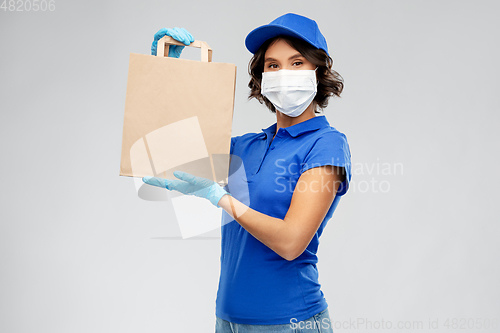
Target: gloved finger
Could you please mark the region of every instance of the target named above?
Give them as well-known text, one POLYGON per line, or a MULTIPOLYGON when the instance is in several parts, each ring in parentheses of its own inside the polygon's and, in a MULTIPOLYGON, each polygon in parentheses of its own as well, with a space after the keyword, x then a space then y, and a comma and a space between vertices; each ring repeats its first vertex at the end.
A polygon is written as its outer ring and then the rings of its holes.
POLYGON ((157 33, 155 33, 154 37, 154 41, 158 41, 160 39, 165 36, 170 36, 170 35, 169 31, 172 29, 165 28, 161 28, 157 33))
POLYGON ((153 41, 151 48, 151 55, 156 56, 157 42, 153 41))
MULTIPOLYGON (((171 46, 170 44, 168 57, 172 57, 179 58, 184 46, 172 45, 171 46)), ((155 41, 152 43, 151 50, 151 55, 156 56, 157 52, 157 41, 155 41)))
POLYGON ((147 176, 148 177, 143 177, 143 182, 153 186, 155 186, 168 189, 169 190, 174 190, 181 191, 183 186, 184 188, 186 184, 186 182, 185 181, 173 180, 147 176))
POLYGON ((174 171, 174 173, 173 173, 176 178, 183 180, 190 183, 196 183, 196 179, 197 177, 191 174, 185 172, 179 171, 174 171))
POLYGON ((150 185, 159 187, 164 188, 166 188, 165 179, 154 177, 147 176, 142 178, 143 182, 150 185))
POLYGON ((176 27, 173 29, 172 30, 176 37, 172 36, 174 38, 180 42, 184 43, 185 45, 189 45, 191 42, 190 37, 187 32, 188 31, 183 28, 180 28, 176 27))
POLYGON ((169 35, 169 30, 171 29, 166 28, 162 28, 157 32, 155 33, 151 48, 151 55, 156 56, 157 52, 157 42, 163 37, 167 35, 169 35))
POLYGON ((183 49, 184 49, 184 46, 174 45, 170 45, 169 49, 169 53, 168 56, 171 57, 179 58, 183 49))
POLYGON ((192 35, 185 29, 183 28, 179 28, 178 33, 183 36, 183 44, 184 42, 187 46, 188 45, 194 41, 194 39, 192 35))
POLYGON ((170 29, 170 36, 179 42, 183 42, 183 37, 180 33, 179 28, 175 27, 172 29, 170 29))
POLYGON ((186 186, 189 185, 189 184, 184 181, 180 180, 164 179, 165 188, 169 190, 175 190, 184 193, 186 190, 186 186))
POLYGON ((194 42, 195 39, 194 38, 191 33, 189 33, 186 29, 183 28, 181 29, 184 29, 184 30, 188 36, 188 39, 190 43, 194 42))
POLYGON ((189 194, 197 190, 196 185, 194 185, 190 183, 183 180, 171 179, 165 179, 165 185, 168 190, 173 190, 178 191, 185 194, 189 194))

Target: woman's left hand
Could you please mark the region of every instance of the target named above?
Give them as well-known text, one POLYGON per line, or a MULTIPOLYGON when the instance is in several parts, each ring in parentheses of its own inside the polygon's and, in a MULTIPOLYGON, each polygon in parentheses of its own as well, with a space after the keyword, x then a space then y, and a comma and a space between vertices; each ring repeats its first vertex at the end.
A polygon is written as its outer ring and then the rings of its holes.
POLYGON ((215 182, 209 179, 198 177, 188 173, 180 171, 175 171, 174 176, 181 180, 175 180, 152 177, 143 177, 143 182, 155 186, 177 191, 187 195, 192 195, 207 199, 218 208, 221 207, 217 204, 223 196, 230 193, 226 191, 219 185, 215 182))

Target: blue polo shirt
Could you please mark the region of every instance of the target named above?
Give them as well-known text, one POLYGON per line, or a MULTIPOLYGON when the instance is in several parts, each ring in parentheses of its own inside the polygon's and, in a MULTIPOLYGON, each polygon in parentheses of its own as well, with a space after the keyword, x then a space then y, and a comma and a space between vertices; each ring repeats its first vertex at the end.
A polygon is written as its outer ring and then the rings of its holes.
POLYGON ((322 311, 328 306, 318 281, 317 258, 319 238, 337 206, 342 195, 346 194, 351 178, 351 167, 349 146, 345 135, 331 127, 324 114, 276 131, 276 123, 258 133, 248 133, 231 139, 231 158, 228 184, 225 188, 234 197, 255 210, 275 218, 284 219, 290 205, 294 188, 301 174, 308 169, 325 165, 332 165, 344 167, 346 171, 346 179, 340 186, 334 201, 316 233, 304 252, 294 260, 288 261, 280 256, 249 233, 224 210, 221 225, 221 270, 216 302, 216 316, 234 323, 264 325, 289 324, 294 317, 296 321, 305 320, 322 311))

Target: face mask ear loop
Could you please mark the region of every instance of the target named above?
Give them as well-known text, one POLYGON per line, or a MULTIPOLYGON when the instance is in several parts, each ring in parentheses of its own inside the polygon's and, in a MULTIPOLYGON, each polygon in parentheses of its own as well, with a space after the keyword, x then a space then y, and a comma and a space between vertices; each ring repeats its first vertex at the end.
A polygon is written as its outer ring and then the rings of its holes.
POLYGON ((315 71, 316 83, 317 86, 319 83, 317 76, 317 71, 318 67, 316 67, 314 71, 315 71))

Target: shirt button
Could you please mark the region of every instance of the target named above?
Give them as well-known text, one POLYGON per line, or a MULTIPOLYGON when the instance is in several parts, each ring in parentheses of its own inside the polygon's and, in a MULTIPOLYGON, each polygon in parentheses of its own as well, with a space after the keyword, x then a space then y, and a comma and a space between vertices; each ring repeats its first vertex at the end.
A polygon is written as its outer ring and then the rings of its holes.
POLYGON ((271 147, 271 150, 274 150, 275 148, 276 147, 271 147))

